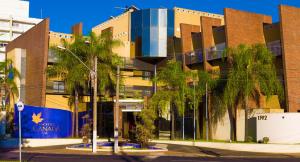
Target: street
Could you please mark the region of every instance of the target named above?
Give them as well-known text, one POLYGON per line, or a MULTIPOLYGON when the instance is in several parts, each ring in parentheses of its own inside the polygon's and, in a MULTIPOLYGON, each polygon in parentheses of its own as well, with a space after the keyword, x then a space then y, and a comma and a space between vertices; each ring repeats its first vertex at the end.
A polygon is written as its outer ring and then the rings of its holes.
MULTIPOLYGON (((191 162, 200 162, 204 161, 215 162, 246 162, 250 161, 263 162, 275 162, 279 161, 300 162, 300 154, 268 154, 244 152, 223 150, 212 149, 189 146, 171 145, 166 146, 170 150, 166 152, 140 153, 127 153, 121 152, 117 155, 114 155, 110 152, 98 152, 97 154, 93 154, 89 152, 79 151, 66 150, 64 146, 47 147, 37 148, 28 148, 24 150, 23 156, 23 160, 30 162, 74 162, 94 162, 98 161, 103 162, 158 162, 182 162, 186 161, 191 162)), ((2 150, 0 156, 0 160, 18 160, 18 152, 15 150, 2 150)))

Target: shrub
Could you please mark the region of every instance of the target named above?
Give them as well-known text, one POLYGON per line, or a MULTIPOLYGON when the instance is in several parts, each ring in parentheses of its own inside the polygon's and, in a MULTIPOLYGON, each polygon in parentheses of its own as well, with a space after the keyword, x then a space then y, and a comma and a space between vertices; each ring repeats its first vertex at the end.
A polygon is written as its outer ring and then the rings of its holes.
POLYGON ((263 143, 266 144, 269 142, 269 137, 263 137, 263 143))
POLYGON ((89 132, 91 132, 91 128, 90 124, 84 124, 81 131, 83 143, 86 144, 90 143, 89 142, 89 138, 91 133, 89 132))
POLYGON ((253 137, 249 136, 247 136, 246 142, 254 142, 254 141, 253 137))
POLYGON ((147 147, 149 144, 150 139, 154 138, 153 137, 153 133, 155 129, 154 123, 155 117, 155 112, 151 109, 144 109, 139 113, 137 114, 139 118, 139 122, 138 120, 136 126, 135 138, 135 142, 141 144, 141 147, 147 147))

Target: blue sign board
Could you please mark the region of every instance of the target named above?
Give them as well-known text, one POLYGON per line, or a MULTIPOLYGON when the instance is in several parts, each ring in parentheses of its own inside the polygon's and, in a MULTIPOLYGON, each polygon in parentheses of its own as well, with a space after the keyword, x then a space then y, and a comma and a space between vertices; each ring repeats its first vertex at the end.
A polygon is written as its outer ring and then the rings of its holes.
MULTIPOLYGON (((38 107, 33 106, 25 105, 24 109, 21 113, 22 133, 22 137, 25 138, 61 138, 70 137, 72 134, 72 112, 64 110, 56 109, 52 108, 38 107)), ((18 123, 19 117, 17 107, 15 106, 14 122, 15 126, 15 137, 18 137, 18 123)))

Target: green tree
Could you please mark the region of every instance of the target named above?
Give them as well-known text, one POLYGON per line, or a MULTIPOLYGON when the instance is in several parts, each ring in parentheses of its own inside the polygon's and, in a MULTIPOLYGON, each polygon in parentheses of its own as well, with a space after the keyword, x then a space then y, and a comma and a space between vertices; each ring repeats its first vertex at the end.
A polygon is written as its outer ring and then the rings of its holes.
POLYGON ((66 91, 69 95, 69 99, 68 103, 71 109, 74 105, 72 116, 72 130, 73 128, 72 134, 75 130, 75 136, 78 136, 78 111, 79 93, 80 89, 87 88, 86 84, 89 77, 89 70, 75 57, 70 53, 70 51, 76 55, 79 59, 85 59, 85 55, 84 51, 85 45, 84 40, 82 36, 74 36, 75 38, 73 42, 68 42, 63 39, 62 42, 63 46, 68 50, 63 50, 55 46, 51 47, 51 51, 54 53, 55 59, 55 63, 51 66, 49 66, 47 70, 49 78, 58 77, 56 78, 64 82, 66 91), (76 131, 75 129, 76 124, 76 131))
MULTIPOLYGON (((88 86, 87 86, 90 79, 90 72, 78 59, 78 58, 83 61, 85 65, 92 68, 94 65, 94 58, 97 57, 98 59, 97 73, 99 82, 98 83, 98 87, 100 91, 100 99, 102 93, 105 97, 106 94, 112 94, 114 90, 114 86, 116 70, 117 65, 121 64, 121 59, 117 54, 112 52, 112 49, 121 45, 120 41, 112 39, 112 33, 108 31, 98 35, 92 32, 87 37, 79 36, 73 36, 76 38, 71 42, 67 42, 66 40, 62 40, 63 46, 68 50, 62 50, 57 47, 52 47, 56 60, 54 64, 48 68, 48 73, 49 77, 58 77, 65 82, 66 89, 69 94, 69 102, 70 108, 73 104, 75 107, 75 115, 73 115, 73 121, 77 121, 76 124, 76 137, 78 134, 78 107, 79 99, 82 98, 83 92, 79 97, 79 90, 87 91, 88 86), (77 58, 71 54, 71 53, 75 54, 77 58), (74 120, 74 116, 76 116, 76 120, 74 120)), ((73 123, 73 129, 75 124, 73 123)))
POLYGON ((16 83, 15 80, 15 79, 20 78, 20 74, 18 70, 14 67, 13 66, 13 61, 10 59, 6 59, 5 62, 0 62, 0 73, 5 75, 2 76, 4 77, 0 77, 1 92, 3 90, 5 91, 4 96, 5 106, 7 114, 7 131, 8 133, 12 133, 13 129, 13 109, 15 101, 15 97, 19 97, 19 88, 16 83))
POLYGON ((116 72, 117 66, 122 64, 122 59, 116 54, 118 53, 114 53, 112 49, 123 45, 121 41, 112 38, 112 32, 108 31, 104 31, 99 35, 97 35, 93 32, 90 33, 88 37, 87 36, 85 42, 88 42, 84 51, 86 56, 85 61, 90 67, 93 67, 94 63, 93 61, 96 56, 98 59, 98 67, 97 65, 98 70, 97 71, 99 83, 98 86, 100 94, 104 96, 107 95, 113 94, 115 90, 116 72))
MULTIPOLYGON (((246 109, 245 113, 247 118, 247 100, 252 99, 257 100, 259 95, 265 95, 269 99, 271 95, 278 95, 281 100, 283 97, 283 90, 282 86, 277 77, 274 62, 274 55, 269 51, 265 45, 258 44, 253 46, 240 45, 235 48, 230 48, 226 49, 224 53, 227 57, 227 60, 229 64, 229 70, 227 76, 227 80, 223 95, 224 99, 224 103, 227 107, 231 121, 232 139, 236 141, 236 128, 237 110, 240 104, 243 109, 246 109)), ((247 126, 245 130, 245 141, 247 137, 247 126)))
POLYGON ((158 90, 152 97, 150 101, 151 108, 158 109, 159 114, 161 114, 166 111, 168 106, 172 107, 171 108, 171 139, 174 139, 175 135, 175 114, 176 108, 180 115, 183 115, 185 108, 186 99, 186 95, 188 91, 187 80, 187 73, 183 71, 181 63, 177 62, 174 60, 172 60, 168 61, 165 67, 163 67, 159 72, 158 70, 157 78, 155 78, 158 83, 162 85, 158 90))

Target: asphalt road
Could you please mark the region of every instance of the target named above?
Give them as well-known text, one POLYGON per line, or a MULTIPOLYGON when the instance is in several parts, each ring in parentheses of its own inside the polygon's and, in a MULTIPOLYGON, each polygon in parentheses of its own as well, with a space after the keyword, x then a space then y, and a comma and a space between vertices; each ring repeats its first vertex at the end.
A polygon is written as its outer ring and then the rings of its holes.
MULTIPOLYGON (((213 162, 254 162, 300 162, 300 154, 270 154, 256 153, 233 151, 212 149, 195 147, 189 146, 169 145, 166 147, 170 150, 167 152, 145 153, 122 153, 115 155, 110 152, 99 152, 95 154, 88 152, 66 150, 64 146, 48 147, 38 148, 34 148, 26 149, 23 155, 23 159, 29 162, 149 162, 200 162, 204 161, 213 162)), ((2 150, 0 153, 0 162, 3 160, 18 160, 18 152, 14 150, 2 150)))

